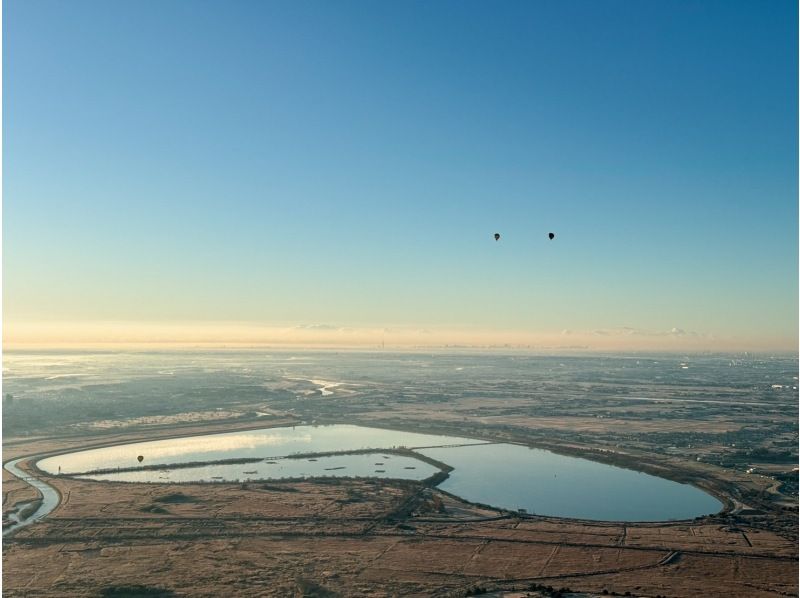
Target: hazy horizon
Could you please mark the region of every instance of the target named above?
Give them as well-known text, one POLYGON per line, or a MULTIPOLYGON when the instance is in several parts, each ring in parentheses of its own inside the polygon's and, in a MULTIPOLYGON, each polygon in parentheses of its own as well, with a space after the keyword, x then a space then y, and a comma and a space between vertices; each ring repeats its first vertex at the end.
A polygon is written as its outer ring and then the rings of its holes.
POLYGON ((448 329, 397 327, 373 328, 324 325, 265 326, 255 323, 177 323, 87 323, 46 323, 6 324, 4 331, 4 350, 48 349, 71 348, 79 349, 108 348, 173 348, 177 349, 206 348, 309 348, 376 349, 499 348, 527 349, 532 351, 645 352, 649 351, 682 353, 703 352, 733 353, 740 352, 773 352, 797 354, 797 347, 792 339, 764 339, 759 343, 749 339, 717 338, 679 329, 663 331, 634 329, 629 327, 584 331, 566 330, 541 333, 471 329, 448 329))

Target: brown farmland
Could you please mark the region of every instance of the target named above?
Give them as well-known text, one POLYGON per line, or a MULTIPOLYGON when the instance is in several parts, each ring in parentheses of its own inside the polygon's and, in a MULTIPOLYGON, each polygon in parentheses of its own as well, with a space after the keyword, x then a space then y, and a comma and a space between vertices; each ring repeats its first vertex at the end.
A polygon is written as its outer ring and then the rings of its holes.
MULTIPOLYGON (((10 596, 97 596, 98 589, 129 585, 168 589, 176 595, 201 596, 220 595, 277 596, 325 590, 343 595, 464 595, 477 587, 498 591, 550 586, 588 593, 617 592, 645 596, 762 596, 791 595, 797 591, 797 553, 794 541, 768 531, 730 522, 723 516, 690 523, 640 524, 589 523, 540 517, 524 517, 478 508, 415 482, 347 480, 234 484, 132 484, 95 482, 55 477, 48 480, 62 495, 62 504, 44 521, 19 530, 4 548, 4 594, 10 596)), ((13 480, 3 488, 5 505, 31 493, 13 480)), ((53 449, 59 442, 41 440, 18 445, 15 451, 53 449)))
MULTIPOLYGON (((271 384, 246 387, 231 395, 213 395, 195 415, 164 404, 164 417, 139 415, 135 401, 114 403, 116 412, 130 416, 60 426, 57 419, 72 415, 65 409, 45 428, 4 436, 4 460, 138 441, 303 423, 349 423, 522 444, 637 470, 697 486, 724 501, 723 512, 689 521, 654 523, 594 522, 524 515, 473 505, 417 481, 349 479, 190 484, 125 484, 49 476, 23 465, 58 489, 62 503, 43 520, 4 538, 3 587, 6 596, 99 596, 126 589, 168 596, 463 596, 485 591, 520 596, 553 596, 563 587, 577 596, 592 595, 759 597, 798 595, 796 448, 797 441, 796 392, 753 387, 745 376, 734 386, 687 385, 663 363, 653 367, 671 376, 658 383, 654 374, 628 379, 628 360, 609 378, 606 365, 594 383, 580 382, 581 368, 554 383, 560 363, 547 361, 539 373, 512 366, 505 374, 519 379, 486 378, 480 372, 458 387, 446 375, 409 365, 393 357, 381 376, 409 372, 401 381, 387 382, 371 369, 381 360, 364 357, 363 376, 325 396, 307 379, 275 377, 271 384)), ((3 514, 36 496, 34 489, 4 471, 3 514)), ((21 400, 9 405, 5 417, 20 409, 19 425, 49 417, 51 412, 21 400)), ((458 356, 457 361, 482 367, 487 359, 458 356)))

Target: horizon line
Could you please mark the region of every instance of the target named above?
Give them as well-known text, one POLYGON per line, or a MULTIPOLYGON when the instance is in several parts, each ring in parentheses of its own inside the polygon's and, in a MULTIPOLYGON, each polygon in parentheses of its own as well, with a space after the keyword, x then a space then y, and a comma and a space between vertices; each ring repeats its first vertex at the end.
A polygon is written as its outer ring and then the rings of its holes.
POLYGON ((425 350, 440 349, 487 350, 507 349, 516 351, 653 352, 677 353, 696 352, 775 352, 798 353, 797 334, 773 335, 716 335, 708 332, 687 330, 677 327, 659 329, 619 326, 581 330, 533 330, 469 326, 427 327, 419 325, 360 326, 294 322, 281 325, 253 322, 192 321, 174 322, 93 321, 87 322, 41 321, 37 322, 4 321, 2 345, 4 350, 31 350, 68 348, 89 349, 151 348, 166 349, 209 348, 370 349, 425 350))

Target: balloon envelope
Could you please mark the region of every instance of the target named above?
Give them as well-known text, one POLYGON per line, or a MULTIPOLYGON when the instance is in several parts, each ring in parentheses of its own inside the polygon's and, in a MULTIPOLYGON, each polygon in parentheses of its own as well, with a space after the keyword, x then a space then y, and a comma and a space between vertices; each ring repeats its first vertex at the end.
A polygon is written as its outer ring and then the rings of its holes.
POLYGON ((551 232, 551 233, 548 234, 549 239, 552 240, 554 239, 555 235, 555 234, 551 232))
POLYGON ((500 234, 499 233, 495 233, 494 236, 494 238, 497 242, 500 238, 500 234))
POLYGON ((137 457, 137 460, 141 463, 143 460, 143 455, 142 457, 141 455, 137 457))

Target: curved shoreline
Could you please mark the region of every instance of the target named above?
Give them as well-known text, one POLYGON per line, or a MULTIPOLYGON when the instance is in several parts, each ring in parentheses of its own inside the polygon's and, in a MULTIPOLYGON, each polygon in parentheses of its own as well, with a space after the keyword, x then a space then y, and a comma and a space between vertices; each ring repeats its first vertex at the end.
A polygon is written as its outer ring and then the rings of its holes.
MULTIPOLYGON (((59 478, 76 480, 93 483, 158 484, 166 485, 177 484, 234 484, 243 482, 230 480, 174 481, 162 482, 98 479, 88 476, 145 471, 164 471, 176 469, 187 469, 203 467, 211 465, 234 465, 256 463, 267 461, 296 460, 356 455, 379 454, 392 454, 399 457, 404 457, 426 463, 439 470, 423 479, 361 475, 349 476, 310 475, 298 477, 262 478, 248 479, 247 483, 258 483, 265 482, 274 483, 329 479, 345 480, 350 479, 375 479, 419 483, 432 489, 447 479, 454 468, 443 462, 410 449, 396 448, 370 448, 363 449, 302 453, 273 457, 239 458, 181 463, 151 465, 136 467, 105 469, 59 474, 59 478)), ((51 475, 45 471, 45 475, 51 475)))
MULTIPOLYGON (((713 515, 720 516, 734 512, 745 506, 730 494, 734 494, 723 486, 724 482, 716 478, 700 478, 686 467, 679 469, 672 465, 662 463, 648 455, 635 456, 627 453, 571 444, 567 445, 553 440, 528 439, 520 440, 505 438, 501 439, 490 434, 479 434, 469 433, 466 437, 490 443, 510 444, 544 450, 563 456, 579 458, 594 462, 648 474, 677 483, 690 485, 712 496, 722 503, 723 508, 713 515)), ((446 426, 424 426, 412 429, 390 423, 372 422, 361 424, 356 421, 356 425, 372 426, 390 430, 437 435, 446 435, 454 433, 446 426)), ((322 425, 353 423, 333 420, 322 425)), ((681 521, 687 522, 693 519, 677 519, 662 522, 669 523, 681 521)), ((572 521, 593 521, 574 518, 557 518, 572 521)))
MULTIPOLYGON (((520 440, 501 438, 487 434, 471 433, 466 437, 485 442, 512 444, 545 450, 564 456, 576 457, 599 463, 645 473, 681 484, 688 484, 714 497, 723 504, 723 508, 713 515, 722 516, 747 507, 734 497, 735 492, 724 486, 725 482, 716 478, 700 478, 686 467, 679 469, 672 465, 662 463, 648 455, 635 456, 630 454, 585 446, 567 445, 551 440, 530 439, 520 440)), ((226 429, 209 431, 199 430, 184 434, 165 434, 153 436, 135 436, 126 440, 99 442, 67 449, 57 449, 27 457, 36 459, 29 465, 36 473, 47 476, 52 475, 36 467, 41 459, 80 451, 159 440, 166 440, 265 429, 294 427, 307 424, 300 420, 290 422, 264 426, 264 422, 252 421, 226 429)), ((448 435, 456 433, 447 426, 400 426, 395 423, 342 421, 331 419, 314 425, 331 425, 338 424, 359 425, 397 431, 437 435, 448 435)), ((220 423, 198 424, 202 427, 218 428, 220 423)), ((75 438, 73 436, 56 436, 51 439, 75 438)), ((683 521, 687 522, 693 519, 676 519, 663 522, 683 521)), ((573 518, 560 518, 571 521, 586 521, 573 518)), ((186 426, 196 429, 198 425, 191 424, 186 426)))
MULTIPOLYGON (((572 446, 555 445, 548 442, 526 442, 502 439, 485 434, 478 436, 472 433, 469 438, 492 443, 504 443, 546 450, 560 455, 583 458, 595 462, 650 474, 662 479, 692 486, 720 501, 724 508, 711 516, 723 516, 741 504, 718 487, 718 480, 698 479, 688 471, 676 471, 671 467, 636 460, 635 457, 616 452, 572 446)), ((37 463, 44 458, 103 447, 120 446, 133 443, 230 433, 247 430, 293 427, 304 424, 292 423, 263 426, 263 422, 251 422, 250 425, 214 431, 196 431, 189 434, 146 436, 139 436, 121 441, 89 444, 82 447, 72 447, 67 450, 57 450, 19 458, 15 462, 25 459, 31 460, 28 466, 35 474, 49 477, 53 475, 39 468, 37 463)), ((694 518, 638 521, 634 520, 601 520, 520 513, 511 509, 473 502, 461 497, 455 497, 465 503, 522 518, 554 520, 597 525, 609 524, 628 525, 632 524, 661 525, 684 524, 709 515, 701 515, 694 518)), ((352 424, 389 430, 442 435, 453 434, 451 430, 430 428, 424 432, 418 427, 411 429, 389 424, 347 422, 352 424)), ((426 485, 435 487, 449 476, 445 475, 433 484, 426 485)), ((99 483, 109 483, 104 480, 81 480, 99 483)), ((340 423, 331 421, 320 425, 329 425, 340 423)), ((48 515, 58 505, 47 511, 48 515)), ((152 468, 163 469, 164 465, 152 468)), ((70 474, 61 477, 72 478, 70 474)), ((451 493, 438 489, 447 494, 451 493)), ((428 479, 420 481, 426 483, 428 479)), ((380 451, 387 449, 374 449, 380 451)))
MULTIPOLYGON (((4 528, 2 534, 4 538, 21 528, 29 525, 45 517, 61 504, 62 497, 59 491, 37 477, 17 467, 18 463, 30 460, 37 457, 23 456, 4 463, 3 467, 10 473, 36 489, 40 496, 39 504, 35 510, 25 517, 17 517, 15 523, 4 528)), ((17 514, 21 515, 23 509, 28 505, 35 504, 37 500, 32 501, 23 501, 14 505, 17 514)), ((40 471, 32 465, 36 472, 40 471)))

